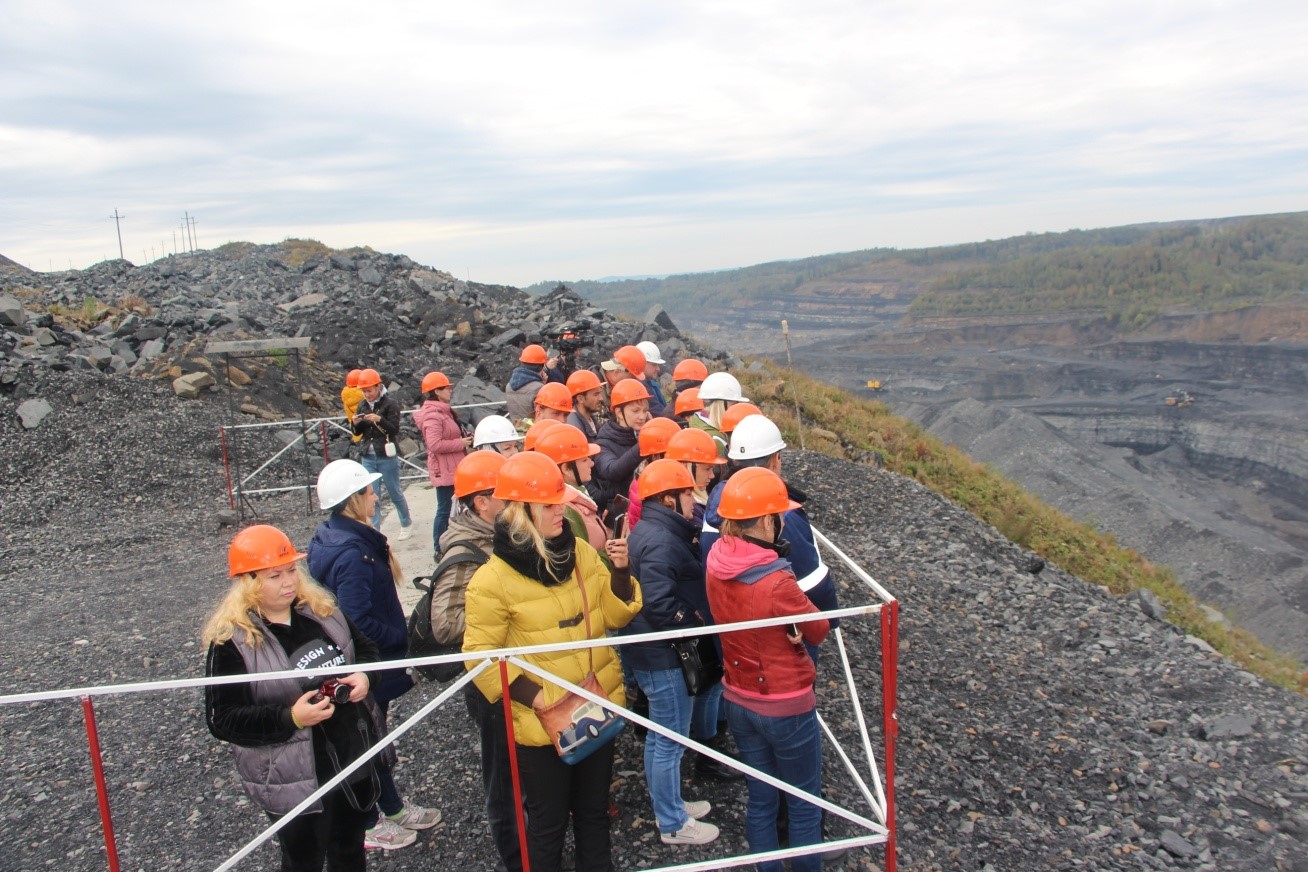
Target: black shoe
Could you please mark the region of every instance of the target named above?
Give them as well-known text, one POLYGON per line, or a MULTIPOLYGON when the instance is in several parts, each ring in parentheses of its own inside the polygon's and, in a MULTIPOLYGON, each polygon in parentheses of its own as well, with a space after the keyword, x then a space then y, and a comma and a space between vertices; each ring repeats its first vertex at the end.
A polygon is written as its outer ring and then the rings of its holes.
POLYGON ((718 761, 700 753, 696 752, 694 756, 694 769, 697 777, 725 781, 740 778, 741 774, 736 770, 718 761))

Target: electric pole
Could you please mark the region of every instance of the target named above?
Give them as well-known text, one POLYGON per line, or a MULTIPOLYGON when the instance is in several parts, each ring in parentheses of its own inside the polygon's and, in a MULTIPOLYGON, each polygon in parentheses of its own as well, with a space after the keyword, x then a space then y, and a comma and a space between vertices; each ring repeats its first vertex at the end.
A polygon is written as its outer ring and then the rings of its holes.
POLYGON ((198 223, 193 215, 189 219, 191 230, 191 237, 193 249, 198 250, 198 244, 195 233, 195 225, 198 223))
POLYGON ((119 249, 120 251, 120 259, 125 259, 123 252, 120 221, 127 216, 118 215, 116 208, 113 217, 115 221, 116 225, 119 249))

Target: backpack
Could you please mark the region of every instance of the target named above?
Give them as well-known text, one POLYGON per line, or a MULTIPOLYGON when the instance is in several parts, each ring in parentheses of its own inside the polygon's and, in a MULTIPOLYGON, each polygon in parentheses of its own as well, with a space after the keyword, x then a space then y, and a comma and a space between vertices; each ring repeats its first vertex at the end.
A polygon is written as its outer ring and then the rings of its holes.
MULTIPOLYGON (((461 643, 441 644, 435 640, 431 623, 431 603, 435 581, 451 568, 464 563, 486 564, 490 557, 470 541, 461 540, 450 545, 446 550, 450 553, 437 566, 430 577, 417 577, 412 580, 412 585, 425 592, 415 605, 408 621, 409 656, 414 657, 454 654, 461 652, 461 643)), ((461 661, 418 666, 414 668, 425 678, 440 682, 451 681, 466 671, 461 661)))

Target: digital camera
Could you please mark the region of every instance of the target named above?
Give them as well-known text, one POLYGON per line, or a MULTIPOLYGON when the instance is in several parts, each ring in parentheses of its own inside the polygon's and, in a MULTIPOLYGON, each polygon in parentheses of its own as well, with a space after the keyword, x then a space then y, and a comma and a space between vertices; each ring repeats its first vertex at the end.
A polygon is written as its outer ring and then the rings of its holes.
POLYGON ((337 705, 341 705, 349 701, 349 697, 352 689, 350 685, 345 684, 334 678, 327 678, 322 684, 317 692, 310 699, 311 703, 316 704, 326 699, 337 705))

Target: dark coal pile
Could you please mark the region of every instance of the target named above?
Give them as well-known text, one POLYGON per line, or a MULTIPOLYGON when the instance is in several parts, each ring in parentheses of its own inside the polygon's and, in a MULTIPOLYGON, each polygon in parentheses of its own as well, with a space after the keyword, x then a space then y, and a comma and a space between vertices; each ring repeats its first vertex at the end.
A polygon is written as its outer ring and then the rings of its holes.
MULTIPOLYGON (((785 472, 810 494, 812 519, 902 601, 898 776, 900 868, 929 870, 1114 869, 1308 870, 1308 707, 1302 697, 1272 688, 1147 615, 1135 599, 1116 599, 1051 567, 1033 576, 1030 555, 910 480, 814 454, 791 453, 785 472)), ((199 403, 176 398, 167 381, 115 376, 74 358, 106 338, 87 332, 48 354, 37 349, 28 325, 0 331, 5 345, 0 371, 0 579, 10 603, 0 643, 0 693, 202 675, 199 624, 225 588, 225 555, 232 528, 220 528, 216 512, 226 506, 216 433, 226 411, 217 392, 199 403), (51 406, 34 426, 32 406, 36 399, 51 406)), ((154 871, 213 868, 262 828, 264 817, 243 798, 227 750, 207 734, 197 690, 102 698, 97 708, 123 869, 154 871)), ((0 871, 105 869, 80 707, 69 702, 0 707, 0 871)), ((409 848, 370 860, 379 870, 486 869, 494 863, 484 827, 475 735, 457 698, 401 740, 400 790, 444 813, 444 822, 409 848)), ((698 849, 660 845, 642 778, 640 746, 629 733, 620 738, 614 840, 618 869, 636 869, 743 853, 743 785, 686 783, 685 796, 712 800, 723 839, 698 849)), ((341 305, 391 311, 381 299, 410 299, 413 268, 364 252, 351 271, 322 261, 306 272, 260 267, 288 282, 283 294, 340 280, 341 305), (361 263, 376 270, 383 282, 364 281, 361 263)), ((586 303, 561 294, 536 317, 531 300, 454 283, 458 296, 497 316, 474 329, 485 357, 464 362, 498 384, 516 352, 491 345, 519 315, 546 330, 585 311, 586 303)), ((880 636, 877 621, 851 619, 843 628, 869 721, 880 740, 880 636)), ((825 718, 856 759, 860 756, 833 639, 823 656, 821 683, 825 718)), ((218 305, 230 294, 242 327, 299 331, 292 317, 246 301, 239 283, 208 278, 203 284, 218 305)), ((399 338, 371 347, 396 373, 462 357, 441 331, 437 351, 399 338)), ((260 517, 306 543, 316 523, 300 494, 254 502, 260 517)), ((167 316, 165 365, 197 367, 198 309, 184 324, 167 316)), ((868 815, 832 750, 825 777, 829 797, 868 815)), ((668 328, 604 320, 602 348, 646 330, 670 343, 668 328)), ((399 702, 394 714, 403 719, 440 690, 427 682, 399 702)), ((864 849, 843 859, 844 869, 880 869, 881 851, 864 849)), ((849 572, 841 576, 845 604, 871 601, 849 572)), ((240 868, 276 869, 275 851, 265 846, 240 868)), ((136 271, 102 265, 107 281, 136 271)), ((831 835, 853 834, 845 822, 832 821, 831 835)), ((318 363, 340 383, 334 358, 318 363)))

